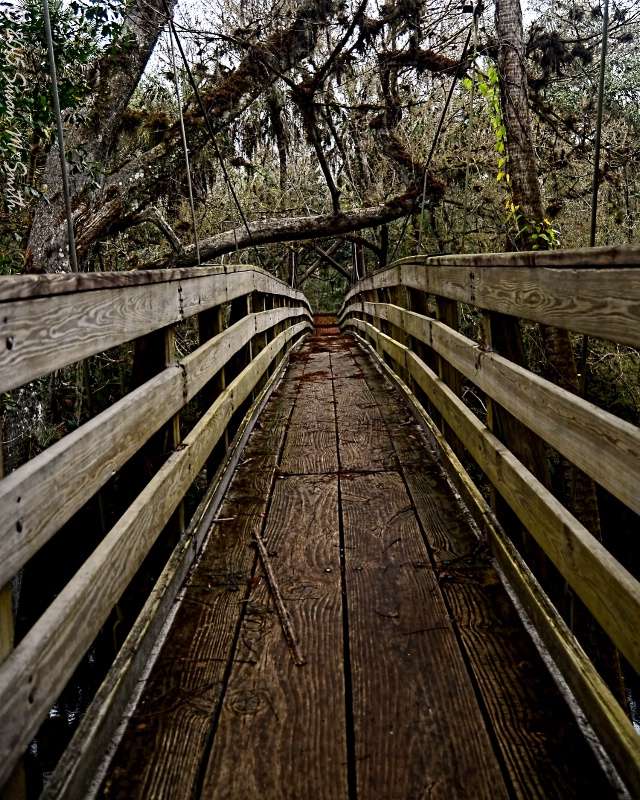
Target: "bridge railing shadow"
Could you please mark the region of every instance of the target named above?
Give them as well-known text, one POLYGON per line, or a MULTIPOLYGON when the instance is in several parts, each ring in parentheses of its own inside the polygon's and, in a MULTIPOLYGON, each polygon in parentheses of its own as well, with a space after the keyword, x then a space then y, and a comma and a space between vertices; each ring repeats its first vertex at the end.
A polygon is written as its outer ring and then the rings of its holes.
POLYGON ((640 246, 625 246, 590 250, 407 258, 359 281, 348 294, 339 316, 341 328, 369 348, 423 419, 451 477, 530 620, 633 796, 640 795, 640 739, 628 716, 570 629, 572 608, 563 608, 542 562, 548 560, 635 671, 640 672, 640 583, 552 492, 544 474, 548 452, 557 452, 636 514, 640 514, 640 429, 513 361, 522 320, 637 348, 640 344, 640 246), (477 315, 478 342, 459 332, 460 312, 477 315), (463 385, 472 388, 477 414, 461 399, 463 385), (484 480, 473 482, 465 466, 476 476, 482 471, 484 480), (491 338, 500 329, 501 342, 491 338))
POLYGON ((149 586, 145 603, 81 727, 47 788, 57 796, 83 796, 134 688, 184 577, 210 525, 239 454, 284 365, 289 350, 314 326, 306 296, 260 269, 228 265, 176 270, 6 277, 0 283, 0 316, 3 344, 0 354, 0 391, 7 392, 46 374, 136 339, 131 391, 0 480, 0 587, 6 587, 72 517, 118 473, 129 498, 123 512, 32 626, 12 650, 11 592, 3 591, 0 670, 0 788, 19 769, 22 755, 150 552, 163 540, 165 557, 149 586), (175 326, 196 318, 200 345, 183 357, 176 351, 175 326), (189 525, 185 521, 184 496, 204 469, 210 484, 189 525), (186 435, 179 414, 198 396, 202 412, 186 435))

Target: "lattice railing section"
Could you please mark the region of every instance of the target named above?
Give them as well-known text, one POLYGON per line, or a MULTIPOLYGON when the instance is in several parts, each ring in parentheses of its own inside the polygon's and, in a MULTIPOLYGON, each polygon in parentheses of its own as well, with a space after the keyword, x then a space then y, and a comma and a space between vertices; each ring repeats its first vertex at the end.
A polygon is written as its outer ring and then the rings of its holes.
MULTIPOLYGON (((0 322, 1 326, 0 389, 4 392, 135 338, 141 377, 139 386, 0 481, 0 587, 6 587, 21 569, 100 489, 159 433, 164 430, 165 460, 82 566, 0 666, 0 782, 2 786, 150 550, 171 520, 179 528, 177 545, 144 608, 86 720, 85 736, 93 737, 95 747, 104 749, 182 580, 211 520, 209 511, 224 490, 225 461, 237 454, 282 367, 283 356, 313 325, 306 297, 264 272, 244 266, 161 271, 8 277, 0 282, 0 322), (180 511, 186 492, 205 465, 214 473, 213 450, 220 452, 218 473, 188 527, 180 511), (199 346, 183 358, 176 355, 174 327, 198 314, 199 346), (200 392, 206 409, 186 436, 180 437, 179 412, 200 392)), ((1 628, 7 654, 6 627, 1 628)), ((3 591, 3 604, 11 595, 3 591)))
POLYGON ((635 347, 640 346, 640 247, 633 246, 586 251, 410 258, 362 280, 348 294, 340 316, 341 327, 370 346, 419 408, 429 406, 424 417, 441 449, 451 475, 528 614, 623 778, 640 795, 640 739, 627 717, 541 587, 458 460, 472 456, 497 491, 636 671, 640 671, 640 584, 522 463, 511 450, 525 450, 523 437, 507 446, 508 438, 495 425, 498 406, 601 485, 636 513, 640 513, 640 429, 551 383, 506 357, 512 341, 497 347, 491 336, 496 324, 517 318, 635 347), (458 332, 459 310, 471 306, 481 312, 479 343, 458 332), (471 383, 485 398, 486 418, 480 420, 459 397, 462 379, 471 383))

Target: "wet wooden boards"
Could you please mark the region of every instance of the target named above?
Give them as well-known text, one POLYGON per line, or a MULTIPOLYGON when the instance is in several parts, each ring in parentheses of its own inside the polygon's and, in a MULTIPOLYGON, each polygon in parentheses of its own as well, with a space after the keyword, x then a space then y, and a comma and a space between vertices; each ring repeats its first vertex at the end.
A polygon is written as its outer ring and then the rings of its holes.
POLYGON ((614 797, 522 626, 493 568, 420 431, 397 396, 349 337, 322 336, 312 339, 294 359, 285 380, 268 405, 250 441, 200 562, 184 591, 184 600, 98 795, 103 798, 197 798, 223 800, 257 797, 267 800, 412 800, 416 798, 565 798, 614 797), (275 579, 289 611, 306 665, 294 666, 263 569, 251 542, 262 535, 275 579))

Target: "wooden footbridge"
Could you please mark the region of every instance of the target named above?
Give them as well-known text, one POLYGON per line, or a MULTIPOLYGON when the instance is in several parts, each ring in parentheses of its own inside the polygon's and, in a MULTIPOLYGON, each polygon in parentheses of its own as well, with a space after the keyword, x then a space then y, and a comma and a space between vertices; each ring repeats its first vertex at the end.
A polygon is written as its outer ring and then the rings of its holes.
POLYGON ((3 589, 0 682, 0 781, 6 797, 24 796, 24 764, 72 676, 133 586, 150 586, 110 669, 43 789, 44 798, 280 798, 414 800, 421 798, 640 798, 640 737, 538 582, 509 534, 535 541, 635 671, 640 670, 640 583, 552 495, 496 422, 502 412, 572 462, 637 514, 640 510, 640 430, 516 364, 492 335, 499 321, 521 319, 635 347, 640 346, 640 247, 569 252, 406 259, 354 285, 337 320, 313 318, 305 296, 265 273, 245 266, 142 272, 10 277, 0 282, 0 384, 4 392, 136 339, 133 390, 0 481, 0 585, 3 589), (60 532, 116 480, 132 497, 103 533, 82 529, 88 555, 21 638, 13 643, 9 586, 40 552, 54 553, 60 532), (482 420, 460 398, 462 385, 473 385, 488 409, 482 420), (459 331, 460 308, 479 319, 481 335, 475 342, 459 331), (192 486, 206 476, 208 485, 189 520, 192 486), (517 524, 501 526, 495 513, 507 504, 517 524), (463 467, 491 487, 489 503, 463 467))

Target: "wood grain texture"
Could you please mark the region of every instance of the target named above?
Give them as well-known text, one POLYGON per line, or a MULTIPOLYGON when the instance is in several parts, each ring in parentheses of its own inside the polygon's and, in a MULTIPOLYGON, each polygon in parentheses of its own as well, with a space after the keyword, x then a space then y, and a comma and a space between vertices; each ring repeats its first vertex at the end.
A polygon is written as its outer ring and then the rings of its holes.
POLYGON ((375 396, 358 366, 351 355, 348 359, 345 353, 332 354, 332 370, 338 374, 342 365, 342 370, 355 377, 336 378, 334 388, 337 418, 339 422, 340 467, 342 471, 366 470, 374 471, 394 469, 397 465, 394 448, 379 411, 375 396))
POLYGON ((139 448, 156 431, 183 405, 182 378, 179 367, 171 367, 152 379, 0 481, 0 574, 8 581, 27 561, 139 448))
MULTIPOLYGON (((489 672, 508 655, 497 689, 483 695, 498 740, 505 739, 500 745, 517 795, 531 796, 526 787, 543 787, 542 795, 562 798, 587 795, 610 796, 612 788, 604 783, 581 734, 567 730, 567 708, 549 696, 548 686, 550 679, 545 670, 537 673, 533 687, 526 679, 526 673, 535 666, 538 656, 526 655, 531 642, 521 644, 519 633, 508 622, 511 604, 496 599, 496 583, 490 579, 486 585, 494 589, 485 597, 475 595, 489 615, 489 624, 477 626, 476 642, 496 648, 499 658, 489 660, 489 672), (516 729, 512 735, 501 723, 506 708, 513 708, 523 694, 528 712, 510 716, 510 722, 516 729), (520 652, 509 655, 509 650, 520 646, 520 652)), ((490 508, 469 477, 442 435, 412 392, 392 375, 392 379, 410 404, 449 475, 528 615, 627 785, 635 796, 640 790, 640 740, 631 723, 543 591, 520 555, 496 521, 490 508)), ((386 402, 381 408, 388 426, 402 426, 402 433, 394 437, 410 493, 422 520, 423 502, 427 504, 429 520, 433 520, 430 470, 412 456, 406 461, 402 454, 421 449, 409 432, 406 419, 398 416, 402 406, 386 402), (401 440, 409 434, 404 446, 401 440)), ((456 534, 462 529, 455 525, 428 524, 423 521, 423 529, 438 561, 448 560, 446 539, 457 556, 472 552, 473 548, 456 534)), ((483 672, 485 659, 474 658, 477 644, 468 652, 475 673, 483 672)), ((456 585, 448 568, 449 580, 444 584, 445 592, 455 591, 456 585)), ((480 575, 472 562, 475 579, 480 575)), ((458 571, 465 561, 457 561, 458 571)))
MULTIPOLYGON (((339 438, 357 425, 382 436, 385 424, 398 440, 395 471, 289 475, 275 468, 279 440, 270 432, 286 423, 271 404, 254 435, 263 443, 244 460, 244 484, 235 484, 228 515, 240 526, 245 543, 264 526, 264 539, 308 664, 295 669, 271 603, 259 562, 253 579, 211 541, 217 561, 192 584, 191 605, 179 619, 175 650, 167 646, 143 711, 130 726, 131 737, 120 747, 120 765, 102 790, 108 798, 167 797, 238 798, 243 796, 348 798, 347 761, 349 756, 360 798, 467 797, 578 797, 586 784, 604 798, 611 796, 582 751, 547 693, 529 694, 539 675, 527 649, 520 648, 511 608, 503 599, 481 553, 476 563, 448 562, 469 552, 467 520, 456 510, 438 467, 399 400, 384 385, 375 369, 342 339, 325 346, 330 358, 314 339, 292 362, 293 385, 285 381, 274 395, 274 402, 296 407, 288 420, 287 438, 300 429, 324 430, 328 416, 318 420, 315 412, 330 386, 345 399, 333 405, 339 438), (201 639, 216 640, 215 618, 202 616, 216 590, 246 601, 235 621, 238 647, 229 646, 230 630, 221 622, 225 646, 209 651, 201 639), (341 495, 350 670, 344 675, 337 481, 341 495), (255 491, 268 492, 265 473, 275 478, 271 505, 264 519, 255 491), (483 695, 483 719, 464 658, 468 658, 476 686, 483 695), (569 765, 586 761, 573 790, 569 765), (506 788, 493 747, 497 741, 510 788, 506 788), (155 709, 167 720, 167 729, 159 737, 155 709), (429 556, 416 513, 434 550, 429 556), (354 731, 344 707, 351 697, 354 731), (358 423, 358 397, 362 402, 363 421, 358 423), (228 667, 227 678, 220 670, 219 656, 228 667), (449 615, 456 610, 457 636, 449 615), (487 733, 486 721, 492 724, 493 745, 487 733), (567 793, 553 792, 564 780, 567 793), (247 508, 250 526, 239 518, 247 508), (145 772, 144 789, 135 781, 145 772), (200 773, 202 791, 194 791, 200 773)), ((360 465, 369 462, 369 447, 362 447, 360 465)), ((406 357, 395 342, 394 356, 406 357)))
POLYGON ((276 483, 264 533, 265 544, 274 555, 270 560, 307 662, 303 667, 294 666, 264 580, 252 595, 247 608, 202 791, 201 797, 227 800, 258 796, 274 799, 309 798, 347 800, 347 757, 342 643, 342 612, 340 572, 337 476, 290 476, 276 483))
POLYGON ((185 384, 186 400, 191 400, 213 376, 243 347, 257 334, 261 334, 286 320, 311 320, 310 314, 299 308, 281 308, 248 315, 229 327, 180 361, 185 373, 185 384))
POLYGON ((291 419, 279 469, 284 474, 319 474, 338 471, 336 441, 335 415, 329 354, 308 354, 306 358, 297 400, 291 419))
MULTIPOLYGON (((94 354, 180 321, 191 315, 252 292, 257 283, 266 290, 290 297, 309 312, 307 299, 274 278, 245 268, 241 271, 222 272, 180 280, 118 284, 118 280, 96 279, 89 281, 77 280, 85 276, 41 276, 60 280, 65 285, 109 286, 21 299, 5 299, 0 305, 0 391, 7 391, 61 367, 74 363, 94 354)), ((43 286, 42 281, 32 284, 27 276, 9 282, 14 285, 16 295, 20 296, 24 286, 43 286)), ((56 286, 54 280, 47 283, 56 286)))
POLYGON ((433 557, 441 589, 454 619, 474 675, 516 798, 581 798, 590 794, 605 798, 615 794, 591 756, 589 748, 526 632, 490 560, 488 552, 480 545, 459 505, 442 479, 441 468, 434 453, 426 447, 417 424, 404 424, 401 406, 384 402, 380 408, 387 424, 396 426, 393 441, 400 453, 406 453, 412 446, 422 452, 422 460, 415 459, 403 466, 405 481, 433 557))
MULTIPOLYGON (((137 694, 142 675, 173 606, 179 602, 178 595, 212 525, 213 520, 221 517, 220 508, 237 467, 242 471, 255 468, 250 448, 255 455, 255 437, 250 439, 252 433, 267 438, 280 424, 282 432, 286 423, 284 401, 273 397, 274 386, 282 379, 281 370, 273 374, 240 427, 194 514, 184 535, 170 557, 109 671, 51 777, 41 800, 85 800, 90 787, 95 784, 95 776, 113 739, 117 732, 128 703, 137 694), (255 425, 261 413, 268 414, 271 427, 268 433, 257 434, 261 429, 255 425), (272 412, 274 403, 283 414, 282 420, 272 412)), ((268 460, 258 458, 267 466, 268 460)))
MULTIPOLYGON (((417 356, 404 347, 407 370, 443 415, 489 478, 589 609, 635 669, 640 672, 640 584, 522 465, 417 356)), ((376 337, 380 348, 391 351, 396 361, 402 358, 401 345, 378 331, 370 324, 353 321, 354 326, 364 325, 368 333, 376 337)))
POLYGON ((588 248, 581 248, 552 251, 548 250, 502 253, 464 254, 410 258, 399 263, 426 263, 430 265, 481 266, 490 266, 494 264, 505 266, 524 267, 528 266, 578 269, 591 268, 616 268, 632 266, 640 266, 640 246, 636 245, 622 245, 588 248))
POLYGON ((370 799, 399 800, 411 797, 473 798, 504 798, 508 796, 433 572, 420 566, 428 563, 428 555, 401 477, 394 473, 379 473, 374 475, 341 477, 342 506, 346 560, 346 586, 349 621, 356 769, 358 795, 370 799))
POLYGON ((255 554, 249 546, 253 530, 261 527, 273 480, 274 471, 294 399, 277 395, 271 399, 264 412, 262 426, 254 430, 218 515, 222 521, 213 524, 210 540, 186 588, 177 615, 135 712, 130 721, 98 796, 112 800, 129 800, 153 797, 180 800, 191 795, 196 785, 213 718, 219 708, 225 671, 234 655, 234 642, 249 590, 249 578, 255 564, 255 554))
POLYGON ((0 732, 0 785, 29 741, 146 554, 205 461, 235 411, 249 394, 274 357, 292 337, 306 329, 306 323, 300 323, 285 331, 266 348, 227 388, 184 440, 182 448, 171 455, 167 461, 74 577, 0 668, 0 707, 4 708, 10 721, 0 732))
MULTIPOLYGON (((490 254, 480 257, 469 257, 469 262, 463 262, 462 257, 437 259, 423 258, 405 260, 356 284, 345 299, 345 306, 361 292, 386 286, 401 285, 486 309, 633 346, 640 344, 640 273, 636 248, 619 266, 607 268, 608 254, 602 253, 602 266, 583 267, 575 264, 580 257, 568 258, 566 250, 528 258, 533 254, 490 254)), ((581 251, 583 265, 592 257, 589 251, 581 251)))
POLYGON ((324 429, 307 429, 302 426, 297 426, 290 429, 281 464, 281 471, 286 474, 321 474, 337 471, 338 466, 335 442, 336 438, 335 427, 331 428, 328 424, 324 429))
POLYGON ((268 287, 270 292, 292 298, 300 302, 307 302, 303 292, 291 288, 283 281, 257 267, 244 264, 212 264, 196 267, 174 269, 104 272, 28 275, 24 276, 3 276, 0 282, 0 302, 33 298, 136 286, 144 286, 162 283, 188 282, 192 280, 215 279, 220 276, 245 275, 249 273, 256 275, 256 285, 268 287))
POLYGON ((427 344, 529 428, 535 432, 637 513, 640 513, 640 429, 629 423, 558 387, 526 369, 493 352, 481 350, 477 344, 439 322, 396 307, 364 303, 365 314, 392 319, 409 333, 427 344))
POLYGON ((262 331, 279 320, 298 315, 295 309, 279 309, 243 319, 208 342, 176 365, 170 367, 0 481, 0 585, 11 578, 26 562, 153 434, 188 402, 224 364, 249 341, 256 330, 262 331))

